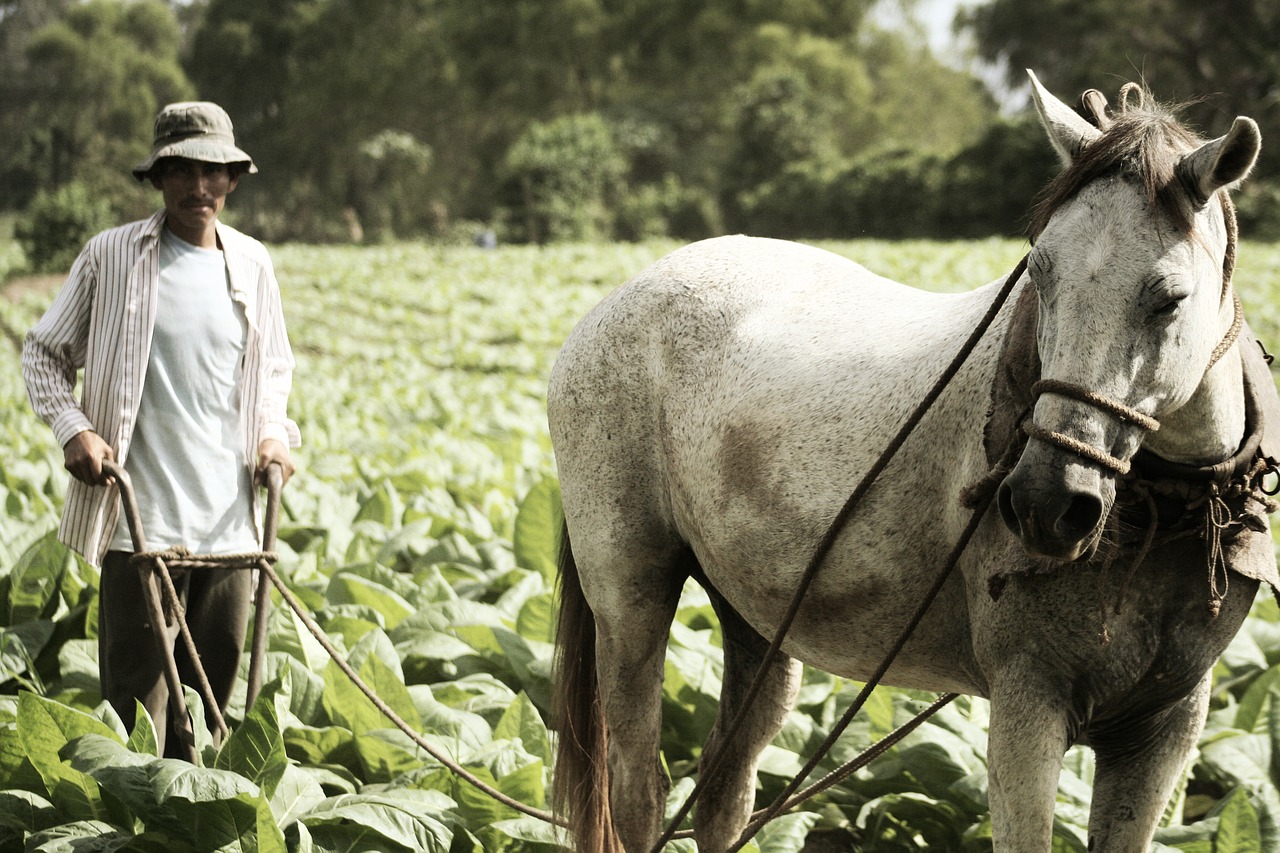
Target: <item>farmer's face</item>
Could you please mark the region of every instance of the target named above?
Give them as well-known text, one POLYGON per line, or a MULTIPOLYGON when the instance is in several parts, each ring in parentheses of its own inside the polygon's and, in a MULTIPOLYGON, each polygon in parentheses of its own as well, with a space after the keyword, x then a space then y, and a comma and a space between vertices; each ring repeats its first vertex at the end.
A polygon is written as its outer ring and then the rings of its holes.
POLYGON ((227 164, 212 163, 184 158, 166 158, 153 173, 151 179, 154 186, 162 192, 167 215, 166 225, 175 235, 194 245, 210 248, 216 247, 216 222, 225 205, 226 196, 235 188, 238 177, 227 164))

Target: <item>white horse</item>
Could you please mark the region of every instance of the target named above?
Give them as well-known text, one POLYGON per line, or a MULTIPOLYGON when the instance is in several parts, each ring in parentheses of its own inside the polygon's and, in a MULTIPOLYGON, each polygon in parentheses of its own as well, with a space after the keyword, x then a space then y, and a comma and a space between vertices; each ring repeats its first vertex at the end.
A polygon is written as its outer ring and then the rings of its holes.
MULTIPOLYGON (((775 736, 794 699, 802 662, 850 679, 867 680, 903 627, 971 516, 961 496, 984 477, 999 494, 926 617, 888 671, 886 683, 990 698, 989 789, 996 851, 1048 851, 1062 755, 1073 742, 1092 745, 1098 759, 1089 831, 1091 851, 1144 851, 1204 724, 1213 663, 1245 619, 1260 579, 1277 582, 1259 486, 1258 416, 1276 394, 1230 288, 1235 225, 1226 191, 1250 172, 1261 143, 1254 121, 1238 117, 1226 136, 1203 143, 1149 102, 1122 94, 1119 114, 1096 113, 1092 123, 1042 89, 1032 76, 1039 116, 1065 167, 1037 212, 1028 266, 1009 305, 840 531, 716 779, 707 779, 693 821, 700 851, 724 851, 734 843, 751 813, 759 751, 775 736)), ((960 295, 938 295, 898 285, 830 253, 783 241, 729 237, 699 242, 668 255, 610 295, 577 325, 556 362, 549 386, 549 420, 561 479, 566 523, 556 687, 560 737, 555 789, 580 851, 647 851, 657 842, 668 784, 659 764, 661 685, 669 626, 685 579, 695 577, 708 590, 722 624, 726 667, 719 716, 704 753, 713 754, 781 620, 808 560, 850 491, 994 301, 1000 282, 960 295)))

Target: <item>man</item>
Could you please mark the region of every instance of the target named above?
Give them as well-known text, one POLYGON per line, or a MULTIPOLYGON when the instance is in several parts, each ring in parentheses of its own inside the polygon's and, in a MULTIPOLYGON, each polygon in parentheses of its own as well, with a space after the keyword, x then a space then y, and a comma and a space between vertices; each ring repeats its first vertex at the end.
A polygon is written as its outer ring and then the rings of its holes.
MULTIPOLYGON (((197 555, 259 551, 255 480, 261 482, 270 463, 280 463, 286 480, 293 470, 289 449, 301 443, 297 427, 285 414, 294 363, 283 321, 278 284, 265 247, 218 220, 241 175, 258 171, 249 155, 236 146, 230 117, 215 103, 193 102, 167 105, 155 119, 153 151, 132 173, 161 191, 165 207, 150 218, 106 231, 89 240, 50 309, 27 336, 21 362, 30 402, 64 447, 65 465, 72 476, 58 537, 100 568, 99 657, 102 693, 131 727, 140 700, 154 721, 162 755, 183 754, 168 714, 163 659, 152 636, 137 568, 128 561, 133 548, 114 482, 102 472, 104 459, 123 465, 134 487, 149 550, 184 546, 197 555), (73 396, 77 370, 84 371, 81 399, 73 396)), ((225 710, 238 672, 250 607, 252 573, 238 569, 197 569, 175 573, 197 649, 220 707, 225 710)), ((195 683, 181 642, 175 649, 184 683, 195 683)), ((177 626, 165 629, 172 648, 177 626)))

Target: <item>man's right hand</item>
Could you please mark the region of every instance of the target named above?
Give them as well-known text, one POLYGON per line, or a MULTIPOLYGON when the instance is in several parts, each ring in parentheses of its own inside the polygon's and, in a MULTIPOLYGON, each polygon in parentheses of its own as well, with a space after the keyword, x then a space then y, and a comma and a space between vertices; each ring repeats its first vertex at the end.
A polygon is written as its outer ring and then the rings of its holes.
POLYGON ((104 475, 102 466, 104 460, 114 461, 114 450, 95 432, 87 430, 74 435, 64 446, 64 466, 76 479, 91 485, 106 485, 114 479, 104 475))

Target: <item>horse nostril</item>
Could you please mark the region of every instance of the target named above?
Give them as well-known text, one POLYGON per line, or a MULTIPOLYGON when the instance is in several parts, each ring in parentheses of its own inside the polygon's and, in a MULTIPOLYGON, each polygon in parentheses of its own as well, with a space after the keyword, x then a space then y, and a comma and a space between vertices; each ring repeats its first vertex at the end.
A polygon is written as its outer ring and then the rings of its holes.
POLYGON ((1007 528, 1016 535, 1021 535, 1021 523, 1013 504, 1013 491, 1005 481, 998 486, 996 501, 1002 519, 1007 528))
POLYGON ((1094 531, 1102 519, 1103 508, 1101 500, 1096 496, 1088 494, 1075 494, 1070 500, 1054 527, 1056 534, 1066 541, 1077 541, 1085 538, 1094 531))

